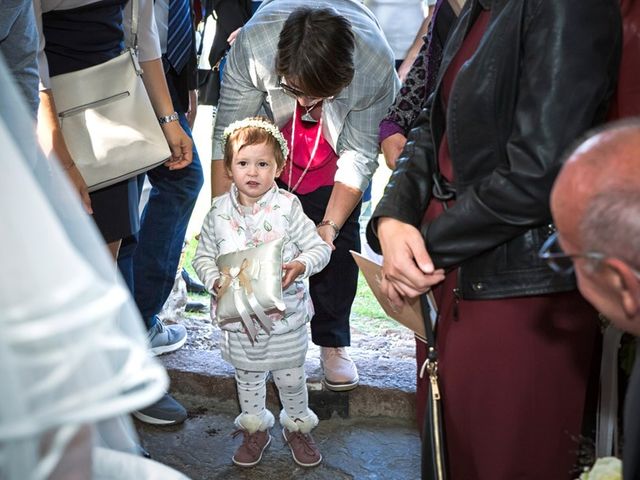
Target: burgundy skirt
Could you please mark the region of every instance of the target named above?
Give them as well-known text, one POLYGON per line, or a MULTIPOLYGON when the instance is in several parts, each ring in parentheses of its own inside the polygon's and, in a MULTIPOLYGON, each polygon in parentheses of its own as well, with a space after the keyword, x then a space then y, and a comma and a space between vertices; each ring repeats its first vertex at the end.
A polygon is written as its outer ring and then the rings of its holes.
MULTIPOLYGON (((599 332, 596 312, 576 291, 546 295, 495 300, 456 300, 452 290, 456 285, 455 271, 434 291, 440 310, 437 338, 439 352, 441 388, 444 401, 445 432, 451 480, 507 480, 522 479, 541 480, 572 479, 571 472, 577 458, 578 440, 581 430, 588 382, 592 370, 599 332)), ((426 394, 426 380, 417 378, 417 421, 422 426, 426 394)), ((418 373, 426 354, 423 342, 417 341, 418 373)))

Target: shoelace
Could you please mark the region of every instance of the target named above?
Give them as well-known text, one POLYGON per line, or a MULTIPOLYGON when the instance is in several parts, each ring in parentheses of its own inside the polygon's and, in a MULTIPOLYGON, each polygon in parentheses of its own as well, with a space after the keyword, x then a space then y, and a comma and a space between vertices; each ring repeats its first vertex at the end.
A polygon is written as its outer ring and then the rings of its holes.
POLYGON ((289 431, 288 434, 289 434, 288 443, 292 443, 298 440, 302 444, 303 448, 308 455, 315 455, 315 443, 312 438, 308 434, 304 434, 298 431, 294 432, 289 431))
POLYGON ((252 434, 243 429, 236 429, 232 434, 232 438, 237 438, 241 433, 243 436, 243 440, 242 444, 255 451, 258 449, 258 444, 255 436, 257 432, 252 434))
MULTIPOLYGON (((298 439, 302 444, 306 454, 312 455, 315 454, 315 443, 310 435, 301 433, 300 431, 289 431, 287 430, 291 437, 286 441, 291 444, 293 440, 298 439)), ((303 423, 303 421, 299 418, 294 418, 294 423, 298 422, 303 423)))
POLYGON ((155 326, 151 328, 152 329, 148 331, 147 336, 148 340, 151 341, 158 335, 162 334, 163 333, 165 328, 163 323, 158 319, 156 322, 155 326))

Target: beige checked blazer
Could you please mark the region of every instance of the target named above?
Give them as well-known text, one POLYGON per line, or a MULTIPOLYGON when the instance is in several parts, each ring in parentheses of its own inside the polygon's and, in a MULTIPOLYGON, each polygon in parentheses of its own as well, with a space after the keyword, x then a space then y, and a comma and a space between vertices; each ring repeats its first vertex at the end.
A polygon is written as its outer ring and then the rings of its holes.
POLYGON ((378 125, 395 97, 400 84, 394 69, 394 57, 372 13, 359 2, 351 0, 266 0, 240 32, 227 57, 213 135, 213 159, 223 159, 220 141, 223 131, 231 122, 258 114, 263 109, 280 128, 292 117, 296 101, 278 87, 278 78, 275 72, 275 58, 279 34, 285 21, 294 9, 301 6, 333 8, 351 22, 356 41, 354 56, 355 74, 352 83, 333 99, 325 101, 323 112, 323 134, 340 156, 335 180, 364 191, 378 166, 378 125))

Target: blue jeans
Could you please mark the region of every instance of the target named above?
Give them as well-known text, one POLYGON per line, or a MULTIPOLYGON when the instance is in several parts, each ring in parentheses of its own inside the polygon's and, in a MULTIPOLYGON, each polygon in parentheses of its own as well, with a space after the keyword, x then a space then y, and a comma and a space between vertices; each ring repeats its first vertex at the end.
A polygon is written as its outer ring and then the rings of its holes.
MULTIPOLYGON (((118 260, 120 270, 133 295, 147 328, 152 328, 157 320, 157 315, 161 310, 173 287, 188 223, 204 180, 200 160, 194 144, 192 164, 182 169, 172 171, 163 165, 150 170, 146 174, 152 186, 148 202, 143 211, 141 218, 141 226, 138 234, 123 241, 118 260)), ((191 133, 185 114, 179 113, 179 120, 182 127, 190 137, 191 133)))

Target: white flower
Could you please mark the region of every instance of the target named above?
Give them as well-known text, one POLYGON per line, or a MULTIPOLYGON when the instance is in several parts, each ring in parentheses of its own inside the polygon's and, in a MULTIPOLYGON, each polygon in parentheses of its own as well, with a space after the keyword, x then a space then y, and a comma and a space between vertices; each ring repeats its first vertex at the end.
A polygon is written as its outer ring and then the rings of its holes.
POLYGON ((223 131, 223 148, 231 134, 240 129, 249 127, 260 128, 264 130, 276 139, 279 145, 285 159, 287 158, 289 152, 287 143, 278 127, 269 122, 256 118, 246 118, 246 119, 233 122, 223 131))
POLYGON ((597 459, 590 471, 583 473, 578 480, 622 480, 622 464, 621 460, 615 457, 605 457, 597 459))

